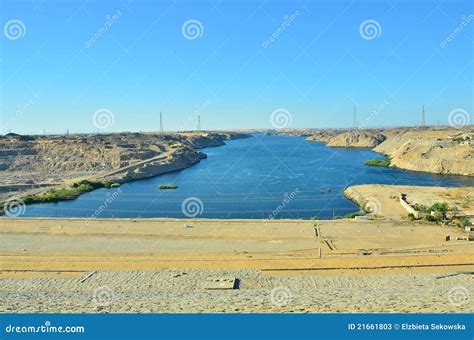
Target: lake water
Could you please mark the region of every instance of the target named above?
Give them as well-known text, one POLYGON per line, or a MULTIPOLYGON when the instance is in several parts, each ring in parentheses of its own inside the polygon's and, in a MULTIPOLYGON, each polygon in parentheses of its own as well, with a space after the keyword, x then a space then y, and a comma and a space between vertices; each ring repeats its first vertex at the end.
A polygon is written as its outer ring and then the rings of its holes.
POLYGON ((229 141, 225 146, 203 149, 208 158, 189 168, 153 178, 126 183, 117 189, 100 189, 83 195, 72 201, 28 206, 23 216, 130 218, 166 217, 237 218, 310 218, 314 216, 325 218, 345 215, 360 210, 355 204, 345 198, 342 193, 344 188, 351 185, 376 183, 385 184, 440 186, 474 186, 474 178, 458 176, 443 176, 386 168, 364 166, 364 160, 384 157, 368 149, 344 148, 328 148, 323 143, 306 141, 304 137, 255 135, 251 138, 229 141), (159 184, 177 184, 178 190, 158 190, 159 184))

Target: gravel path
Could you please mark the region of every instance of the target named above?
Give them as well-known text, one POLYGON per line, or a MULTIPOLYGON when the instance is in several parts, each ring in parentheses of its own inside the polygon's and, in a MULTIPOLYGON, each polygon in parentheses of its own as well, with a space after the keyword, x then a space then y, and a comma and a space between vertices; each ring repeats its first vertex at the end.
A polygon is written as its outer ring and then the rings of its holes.
POLYGON ((473 313, 474 305, 471 296, 474 291, 474 277, 472 273, 392 275, 354 275, 324 276, 310 275, 285 277, 281 276, 267 276, 256 270, 226 271, 211 271, 195 270, 183 271, 164 270, 160 271, 140 271, 98 272, 81 283, 87 274, 79 278, 56 279, 50 278, 22 279, 0 279, 0 312, 5 313, 57 313, 87 312, 112 313, 244 313, 248 312, 265 313, 279 312, 302 313, 339 312, 446 312, 473 313), (229 290, 205 290, 204 286, 209 278, 237 277, 239 289, 229 290))

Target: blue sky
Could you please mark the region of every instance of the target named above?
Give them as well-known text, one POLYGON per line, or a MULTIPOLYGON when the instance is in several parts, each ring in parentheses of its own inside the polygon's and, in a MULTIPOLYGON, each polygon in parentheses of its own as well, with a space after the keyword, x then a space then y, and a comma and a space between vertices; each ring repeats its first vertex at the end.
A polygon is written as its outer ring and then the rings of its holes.
POLYGON ((163 112, 164 128, 168 130, 195 129, 198 112, 204 129, 272 128, 271 113, 284 108, 291 116, 291 127, 351 127, 353 123, 353 106, 357 106, 358 125, 366 126, 419 125, 422 104, 426 105, 427 124, 447 124, 449 112, 460 107, 472 115, 473 32, 474 16, 473 2, 466 0, 439 1, 418 0, 250 1, 170 1, 130 0, 116 1, 2 0, 1 75, 1 100, 2 132, 37 133, 46 132, 91 132, 99 130, 93 119, 95 111, 106 109, 114 118, 102 131, 155 131, 159 129, 159 111, 163 112), (183 24, 190 20, 199 22, 197 36, 183 34, 183 24), (375 35, 361 32, 361 24, 368 20, 375 24, 375 35), (21 21, 20 33, 7 33, 10 20, 21 21))

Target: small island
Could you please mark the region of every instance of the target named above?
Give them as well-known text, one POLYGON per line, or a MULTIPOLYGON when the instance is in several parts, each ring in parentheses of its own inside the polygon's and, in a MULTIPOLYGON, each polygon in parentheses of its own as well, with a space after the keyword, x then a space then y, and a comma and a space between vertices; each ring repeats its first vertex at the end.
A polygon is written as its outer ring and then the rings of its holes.
POLYGON ((163 184, 159 186, 160 191, 161 190, 176 189, 178 188, 178 186, 173 184, 163 184))
POLYGON ((389 157, 384 158, 386 159, 374 159, 365 161, 365 163, 364 164, 368 166, 373 166, 390 167, 391 165, 391 161, 389 157))

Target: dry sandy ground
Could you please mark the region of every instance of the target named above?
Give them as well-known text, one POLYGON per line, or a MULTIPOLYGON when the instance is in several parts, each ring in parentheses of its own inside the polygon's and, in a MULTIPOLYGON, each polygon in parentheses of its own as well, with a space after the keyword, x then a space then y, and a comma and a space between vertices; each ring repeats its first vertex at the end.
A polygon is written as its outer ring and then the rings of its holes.
POLYGON ((0 312, 45 312, 136 313, 242 313, 246 312, 267 313, 275 312, 294 313, 351 312, 440 312, 467 313, 474 311, 473 299, 469 295, 474 289, 473 271, 448 274, 423 274, 401 273, 381 275, 320 275, 272 276, 258 270, 162 270, 158 271, 110 271, 98 272, 87 278, 88 274, 65 278, 39 278, 27 280, 11 279, 1 279, 1 295, 0 312), (239 277, 239 289, 227 290, 206 290, 205 284, 209 278, 230 277, 239 277))
POLYGON ((130 220, 32 219, 0 219, 0 312, 318 312, 382 312, 472 312, 474 308, 469 297, 473 290, 474 248, 469 241, 446 241, 446 236, 466 236, 459 229, 418 222, 381 220, 367 221, 342 220, 330 221, 178 220, 168 219, 130 220), (240 289, 211 291, 202 288, 208 278, 230 277, 240 280, 240 289))
POLYGON ((369 205, 376 210, 376 215, 386 218, 398 220, 407 219, 408 213, 401 205, 399 201, 400 193, 405 194, 408 201, 429 207, 436 202, 446 202, 452 208, 456 207, 461 215, 469 217, 474 217, 474 187, 449 188, 443 187, 402 186, 392 185, 359 185, 350 187, 345 191, 345 195, 363 206, 366 201, 369 205))

